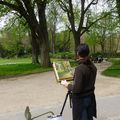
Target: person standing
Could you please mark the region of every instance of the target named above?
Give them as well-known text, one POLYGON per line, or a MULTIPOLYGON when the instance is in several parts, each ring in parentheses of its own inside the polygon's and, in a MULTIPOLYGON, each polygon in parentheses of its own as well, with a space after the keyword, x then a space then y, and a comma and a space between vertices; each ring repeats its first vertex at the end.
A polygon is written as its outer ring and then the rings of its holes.
POLYGON ((93 117, 97 117, 96 113, 96 105, 95 92, 94 94, 95 89, 95 85, 97 70, 95 66, 91 61, 89 58, 89 54, 90 52, 89 48, 87 44, 80 44, 77 49, 78 60, 77 60, 79 65, 75 68, 73 84, 69 84, 66 80, 61 81, 61 84, 67 88, 68 90, 72 92, 72 105, 73 120, 93 120, 93 117))

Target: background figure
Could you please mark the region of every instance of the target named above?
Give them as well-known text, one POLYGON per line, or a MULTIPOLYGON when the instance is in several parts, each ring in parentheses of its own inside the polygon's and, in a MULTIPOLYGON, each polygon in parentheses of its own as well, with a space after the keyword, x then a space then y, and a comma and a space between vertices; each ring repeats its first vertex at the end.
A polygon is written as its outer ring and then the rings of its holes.
POLYGON ((72 92, 72 97, 73 109, 72 107, 73 115, 73 120, 93 120, 93 117, 96 117, 96 101, 94 92, 95 88, 96 75, 97 71, 96 67, 94 65, 91 61, 88 56, 90 51, 89 52, 89 48, 87 44, 80 44, 77 49, 77 50, 78 59, 77 60, 79 65, 75 68, 74 77, 74 79, 73 84, 70 84, 65 80, 60 83, 69 89, 68 90, 72 92))

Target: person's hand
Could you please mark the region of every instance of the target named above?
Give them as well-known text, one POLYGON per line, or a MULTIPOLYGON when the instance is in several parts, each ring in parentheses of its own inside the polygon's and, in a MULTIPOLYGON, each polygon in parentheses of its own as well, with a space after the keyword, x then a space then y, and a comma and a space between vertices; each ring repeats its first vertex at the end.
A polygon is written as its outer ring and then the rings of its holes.
POLYGON ((61 86, 62 84, 63 86, 68 87, 68 83, 69 84, 66 80, 62 80, 61 82, 61 86))

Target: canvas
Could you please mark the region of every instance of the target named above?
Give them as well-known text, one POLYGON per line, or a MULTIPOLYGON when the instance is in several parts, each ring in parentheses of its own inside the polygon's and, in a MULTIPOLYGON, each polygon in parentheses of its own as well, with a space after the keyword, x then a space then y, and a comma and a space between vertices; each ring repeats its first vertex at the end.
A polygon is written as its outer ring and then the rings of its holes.
POLYGON ((53 66, 56 78, 59 83, 61 80, 71 80, 69 81, 73 80, 73 75, 74 71, 69 62, 70 61, 56 61, 58 62, 53 62, 53 66))

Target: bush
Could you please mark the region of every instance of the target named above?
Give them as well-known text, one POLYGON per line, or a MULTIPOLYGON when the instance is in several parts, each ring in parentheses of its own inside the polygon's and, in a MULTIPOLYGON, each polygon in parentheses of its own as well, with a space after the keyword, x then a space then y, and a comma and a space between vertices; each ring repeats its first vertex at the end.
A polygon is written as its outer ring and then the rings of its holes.
POLYGON ((74 59, 75 55, 74 53, 70 52, 60 52, 62 53, 58 53, 54 54, 50 53, 50 57, 52 58, 61 59, 74 59))
POLYGON ((108 58, 112 57, 113 58, 119 58, 120 57, 120 53, 104 53, 99 52, 95 53, 92 53, 91 55, 92 57, 96 57, 100 55, 101 55, 106 58, 107 57, 108 58))
POLYGON ((93 58, 100 56, 98 55, 102 55, 102 53, 98 52, 96 53, 90 53, 92 54, 89 56, 95 57, 93 58))
POLYGON ((112 56, 112 57, 117 58, 119 58, 120 57, 120 53, 114 53, 112 56))

